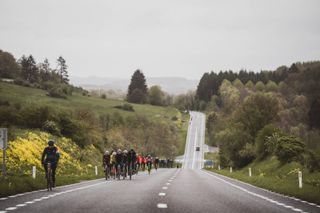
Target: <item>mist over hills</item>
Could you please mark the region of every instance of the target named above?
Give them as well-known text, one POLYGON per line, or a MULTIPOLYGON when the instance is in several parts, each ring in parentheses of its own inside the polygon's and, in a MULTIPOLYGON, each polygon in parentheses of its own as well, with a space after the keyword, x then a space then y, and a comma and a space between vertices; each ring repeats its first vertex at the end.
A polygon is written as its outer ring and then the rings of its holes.
MULTIPOLYGON (((100 90, 98 89, 107 90, 111 90, 120 91, 126 93, 131 79, 119 78, 112 78, 92 76, 86 77, 71 76, 70 79, 71 83, 77 86, 80 86, 88 90, 100 90)), ((176 95, 188 92, 190 90, 195 90, 197 86, 199 81, 194 79, 188 79, 181 77, 152 77, 150 78, 146 78, 148 87, 155 85, 161 86, 162 90, 170 94, 176 95)))

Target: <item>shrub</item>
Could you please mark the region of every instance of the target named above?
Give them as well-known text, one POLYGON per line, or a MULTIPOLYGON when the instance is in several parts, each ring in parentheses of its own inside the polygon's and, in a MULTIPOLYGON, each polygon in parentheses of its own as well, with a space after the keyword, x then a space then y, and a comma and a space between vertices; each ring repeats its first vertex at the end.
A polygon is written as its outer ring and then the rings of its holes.
POLYGON ((259 131, 255 140, 255 151, 258 159, 261 160, 268 156, 268 155, 272 153, 272 148, 268 148, 268 144, 267 142, 269 137, 276 133, 280 134, 280 130, 276 127, 274 125, 270 124, 271 125, 266 125, 263 129, 259 131))
POLYGON ((48 120, 44 122, 42 129, 45 131, 55 135, 60 135, 60 130, 57 124, 53 121, 48 120))
POLYGON ((284 163, 288 163, 294 161, 300 160, 303 158, 302 154, 305 153, 305 144, 298 139, 297 137, 291 136, 282 136, 278 139, 277 144, 275 150, 275 154, 280 162, 284 164, 284 163))
POLYGON ((102 99, 106 99, 107 98, 106 94, 102 94, 101 97, 102 99))
POLYGON ((63 87, 53 87, 49 89, 48 88, 48 92, 47 95, 51 97, 58 98, 67 98, 67 96, 63 89, 61 88, 63 87))
POLYGON ((115 108, 120 109, 127 111, 134 112, 135 111, 132 105, 130 104, 124 103, 126 104, 115 106, 115 108))

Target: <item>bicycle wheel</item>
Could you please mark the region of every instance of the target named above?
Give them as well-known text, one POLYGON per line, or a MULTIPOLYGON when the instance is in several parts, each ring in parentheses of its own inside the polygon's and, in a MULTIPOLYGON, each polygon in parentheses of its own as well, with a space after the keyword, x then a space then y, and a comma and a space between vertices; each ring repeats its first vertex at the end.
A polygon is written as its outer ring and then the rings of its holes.
POLYGON ((47 168, 47 189, 48 191, 52 191, 53 182, 52 179, 52 172, 51 165, 52 164, 48 163, 47 168))

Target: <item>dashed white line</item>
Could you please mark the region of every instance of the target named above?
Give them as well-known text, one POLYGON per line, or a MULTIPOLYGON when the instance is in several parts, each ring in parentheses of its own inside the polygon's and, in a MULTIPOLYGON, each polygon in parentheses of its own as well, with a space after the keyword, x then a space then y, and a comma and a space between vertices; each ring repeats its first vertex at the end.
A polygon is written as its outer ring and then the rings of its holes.
POLYGON ((23 207, 27 205, 28 204, 23 203, 25 204, 21 204, 15 205, 18 207, 23 207))
POLYGON ((169 188, 167 187, 162 187, 162 189, 167 190, 169 188))
POLYGON ((168 208, 167 204, 163 203, 158 203, 157 206, 159 208, 168 208))
POLYGON ((0 211, 0 213, 6 213, 8 211, 0 211))
POLYGON ((170 185, 170 183, 166 183, 166 185, 170 185))
MULTIPOLYGON (((9 198, 7 197, 3 197, 5 198, 0 198, 0 200, 7 200, 9 198)), ((1 213, 1 212, 0 211, 0 213, 1 213)))
POLYGON ((159 196, 166 196, 166 193, 161 192, 160 191, 159 196))

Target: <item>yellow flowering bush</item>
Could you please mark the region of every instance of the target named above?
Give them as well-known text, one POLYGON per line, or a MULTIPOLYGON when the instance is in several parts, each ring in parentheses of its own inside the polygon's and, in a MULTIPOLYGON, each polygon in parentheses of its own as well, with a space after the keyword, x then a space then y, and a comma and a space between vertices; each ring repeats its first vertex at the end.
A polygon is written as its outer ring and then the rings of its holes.
MULTIPOLYGON (((7 151, 6 150, 7 156, 7 166, 8 172, 16 174, 23 174, 30 175, 32 171, 32 166, 36 166, 38 171, 44 171, 41 161, 42 152, 47 145, 47 141, 51 138, 50 134, 42 132, 38 133, 31 132, 27 132, 24 136, 17 137, 14 141, 9 141, 9 145, 7 151)), ((62 137, 55 140, 55 145, 57 146, 60 153, 60 157, 57 172, 64 174, 83 174, 87 169, 87 164, 89 162, 97 164, 97 159, 100 159, 100 154, 98 150, 93 146, 89 146, 82 150, 70 139, 62 137), (83 161, 87 163, 81 164, 80 161, 83 161)), ((0 157, 2 160, 2 151, 0 157)))

